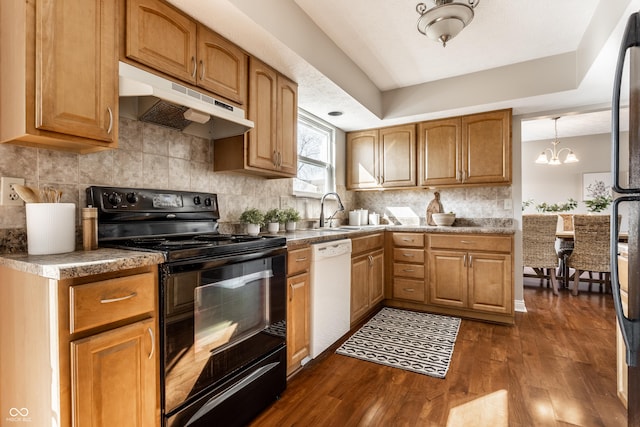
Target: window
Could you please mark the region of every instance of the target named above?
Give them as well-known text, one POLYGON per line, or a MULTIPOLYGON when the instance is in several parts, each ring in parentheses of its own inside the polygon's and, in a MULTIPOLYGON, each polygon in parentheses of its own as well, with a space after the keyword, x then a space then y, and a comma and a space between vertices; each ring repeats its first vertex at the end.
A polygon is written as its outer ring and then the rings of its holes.
POLYGON ((335 191, 335 129, 330 125, 311 115, 303 110, 299 109, 298 120, 298 167, 297 176, 294 180, 293 189, 295 196, 319 197, 327 192, 335 191))

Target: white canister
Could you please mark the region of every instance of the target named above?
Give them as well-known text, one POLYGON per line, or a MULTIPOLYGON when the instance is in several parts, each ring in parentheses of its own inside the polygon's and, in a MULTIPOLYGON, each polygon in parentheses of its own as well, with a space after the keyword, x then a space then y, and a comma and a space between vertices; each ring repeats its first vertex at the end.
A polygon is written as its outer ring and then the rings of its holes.
POLYGON ((368 223, 368 210, 364 209, 359 209, 361 218, 360 221, 360 225, 367 225, 368 223))
POLYGON ((360 211, 355 210, 353 211, 349 211, 349 225, 353 225, 357 226, 361 225, 361 218, 360 211))
POLYGON ((75 234, 76 224, 76 207, 74 203, 26 203, 27 242, 28 246, 28 253, 31 255, 39 255, 65 253, 74 251, 76 238, 75 234))
POLYGON ((370 215, 369 213, 369 224, 372 225, 379 225, 379 214, 375 213, 371 213, 370 215))

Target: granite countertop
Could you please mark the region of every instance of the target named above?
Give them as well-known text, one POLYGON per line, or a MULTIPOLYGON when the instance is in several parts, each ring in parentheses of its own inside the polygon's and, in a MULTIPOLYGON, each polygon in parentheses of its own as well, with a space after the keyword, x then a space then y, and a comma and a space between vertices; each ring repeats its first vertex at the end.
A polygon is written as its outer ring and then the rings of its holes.
POLYGON ((293 232, 284 233, 289 247, 305 244, 321 242, 355 237, 381 231, 410 232, 444 233, 465 234, 498 234, 513 235, 516 230, 512 227, 463 226, 416 226, 394 225, 382 225, 378 226, 364 226, 357 228, 340 227, 328 230, 315 229, 301 230, 297 230, 293 232))
MULTIPOLYGON (((35 274, 43 277, 57 280, 73 278, 152 265, 160 264, 164 262, 163 254, 152 252, 105 248, 92 251, 77 251, 69 253, 50 255, 30 255, 26 253, 14 253, 0 254, 0 265, 24 272, 35 274)), ((421 226, 381 225, 379 226, 366 226, 353 228, 343 227, 327 230, 314 229, 300 230, 285 233, 287 244, 290 248, 295 246, 356 237, 376 232, 386 231, 409 232, 493 234, 514 234, 515 230, 510 227, 462 226, 441 227, 437 226, 421 226)))
POLYGON ((106 248, 102 248, 94 251, 79 251, 50 255, 30 255, 25 253, 9 254, 0 254, 0 265, 24 272, 35 274, 39 276, 56 280, 74 278, 121 270, 159 264, 164 262, 164 256, 159 253, 106 248))

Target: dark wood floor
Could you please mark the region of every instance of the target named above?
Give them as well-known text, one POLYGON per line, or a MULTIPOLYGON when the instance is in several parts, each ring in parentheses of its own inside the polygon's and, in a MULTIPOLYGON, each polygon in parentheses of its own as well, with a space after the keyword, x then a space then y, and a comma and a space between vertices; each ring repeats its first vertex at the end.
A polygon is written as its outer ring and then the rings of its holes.
POLYGON ((516 326, 502 326, 466 320, 462 322, 447 378, 443 380, 359 360, 329 352, 309 364, 291 380, 281 398, 253 422, 252 426, 472 426, 501 426, 520 427, 543 426, 627 426, 626 410, 616 396, 615 335, 615 317, 611 295, 581 292, 576 298, 564 289, 557 298, 547 289, 526 285, 524 293, 528 313, 516 313, 516 326))

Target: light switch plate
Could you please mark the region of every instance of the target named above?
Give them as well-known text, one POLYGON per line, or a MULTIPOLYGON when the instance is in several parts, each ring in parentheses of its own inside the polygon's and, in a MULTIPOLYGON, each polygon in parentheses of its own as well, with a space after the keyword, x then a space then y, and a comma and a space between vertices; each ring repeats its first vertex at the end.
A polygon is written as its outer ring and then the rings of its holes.
POLYGON ((24 202, 18 195, 13 187, 13 184, 24 185, 25 181, 23 178, 5 177, 0 177, 0 205, 5 206, 23 206, 24 202))

